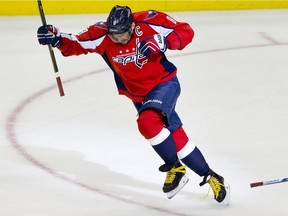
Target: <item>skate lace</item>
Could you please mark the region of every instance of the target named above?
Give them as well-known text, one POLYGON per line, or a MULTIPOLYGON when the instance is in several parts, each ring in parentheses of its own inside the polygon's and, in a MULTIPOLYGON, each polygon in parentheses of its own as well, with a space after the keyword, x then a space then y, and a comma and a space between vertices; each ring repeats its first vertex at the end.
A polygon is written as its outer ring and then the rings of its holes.
POLYGON ((207 198, 210 192, 211 189, 211 187, 214 194, 216 200, 217 199, 221 190, 221 186, 226 187, 224 184, 220 183, 218 179, 214 177, 211 177, 208 181, 208 182, 210 186, 206 195, 201 198, 201 200, 203 200, 207 198))
POLYGON ((211 178, 208 182, 212 189, 216 199, 217 197, 218 199, 219 194, 221 190, 221 186, 225 187, 225 185, 219 182, 220 181, 216 178, 212 177, 211 178))
POLYGON ((165 184, 168 184, 173 183, 174 180, 176 176, 176 173, 183 173, 185 174, 186 172, 185 167, 187 166, 182 166, 174 168, 173 168, 169 171, 168 171, 166 175, 165 184))

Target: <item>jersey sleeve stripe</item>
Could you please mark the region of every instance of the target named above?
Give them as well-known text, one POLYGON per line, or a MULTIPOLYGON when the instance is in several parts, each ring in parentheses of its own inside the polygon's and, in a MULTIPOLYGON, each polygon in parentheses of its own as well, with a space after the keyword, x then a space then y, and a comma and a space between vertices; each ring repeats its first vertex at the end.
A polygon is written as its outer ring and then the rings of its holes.
POLYGON ((105 37, 105 35, 104 35, 101 37, 95 39, 85 40, 80 40, 74 35, 62 33, 61 36, 62 37, 66 38, 72 41, 77 41, 81 47, 83 47, 85 49, 96 49, 96 47, 100 45, 104 39, 105 37))
POLYGON ((150 27, 152 28, 157 32, 161 34, 165 37, 167 37, 172 31, 173 33, 173 29, 168 28, 161 26, 155 25, 151 25, 150 23, 150 27))

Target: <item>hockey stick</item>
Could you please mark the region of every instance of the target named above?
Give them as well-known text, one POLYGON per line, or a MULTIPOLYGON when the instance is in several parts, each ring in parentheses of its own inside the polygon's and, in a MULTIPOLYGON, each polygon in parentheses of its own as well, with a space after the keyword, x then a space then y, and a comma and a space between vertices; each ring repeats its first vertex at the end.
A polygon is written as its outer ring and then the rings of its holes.
POLYGON ((251 188, 255 187, 268 185, 275 184, 279 183, 288 182, 288 178, 284 178, 282 179, 278 179, 267 181, 258 182, 252 183, 250 185, 251 188))
MULTIPOLYGON (((64 96, 65 95, 64 92, 61 80, 59 73, 57 64, 56 59, 54 54, 53 49, 51 45, 48 45, 48 47, 49 51, 53 66, 56 77, 57 84, 60 95, 60 96, 64 96)), ((42 22, 43 25, 47 25, 41 0, 37 0, 38 6, 39 11, 42 22)))

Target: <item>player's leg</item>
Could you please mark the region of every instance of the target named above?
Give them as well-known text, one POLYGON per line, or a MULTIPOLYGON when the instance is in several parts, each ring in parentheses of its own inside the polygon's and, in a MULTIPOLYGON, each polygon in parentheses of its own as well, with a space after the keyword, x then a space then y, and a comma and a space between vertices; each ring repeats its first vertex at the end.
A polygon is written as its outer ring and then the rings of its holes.
POLYGON ((209 167, 200 151, 188 138, 182 127, 182 123, 178 115, 175 110, 176 103, 180 92, 180 85, 176 77, 168 82, 156 87, 148 94, 139 110, 138 127, 140 132, 150 143, 166 164, 170 165, 177 160, 177 158, 181 159, 187 166, 199 175, 202 176, 209 172, 209 167), (154 112, 158 110, 160 112, 154 112))
POLYGON ((229 204, 230 194, 230 188, 228 184, 226 186, 224 183, 224 178, 216 173, 212 170, 211 170, 206 162, 204 157, 196 145, 190 141, 182 127, 177 128, 172 134, 172 136, 176 145, 176 149, 178 157, 183 163, 200 176, 203 176, 203 180, 200 184, 200 187, 207 183, 210 185, 213 191, 215 200, 220 203, 229 204))
POLYGON ((144 110, 144 111, 140 113, 138 119, 137 118, 138 127, 139 131, 150 144, 157 153, 163 160, 166 164, 171 164, 175 163, 178 159, 175 144, 171 134, 169 130, 165 127, 164 126, 162 119, 162 114, 158 111, 154 109, 150 109, 144 110))
POLYGON ((138 127, 140 132, 150 143, 159 156, 164 160, 165 164, 160 167, 160 171, 167 172, 163 190, 167 194, 168 198, 172 198, 188 181, 185 168, 181 164, 178 158, 188 167, 200 176, 204 176, 204 180, 200 185, 204 185, 205 183, 209 183, 213 190, 215 198, 218 202, 221 202, 228 197, 226 193, 228 190, 224 184, 224 179, 210 169, 204 157, 200 151, 188 138, 182 127, 182 123, 179 117, 175 111, 176 102, 180 92, 180 89, 177 77, 169 82, 155 88, 147 97, 142 104, 134 104, 139 112, 138 127))
POLYGON ((171 133, 165 126, 162 120, 164 116, 157 110, 153 109, 147 109, 140 113, 137 120, 138 124, 138 128, 140 132, 151 145, 157 153, 163 160, 165 164, 160 167, 159 170, 166 173, 166 178, 162 189, 169 199, 176 195, 184 186, 189 180, 186 174, 185 168, 178 159, 177 154, 176 147, 171 133))
MULTIPOLYGON (((176 148, 170 129, 167 128, 167 117, 165 113, 170 113, 174 109, 176 101, 180 92, 179 84, 177 78, 175 78, 169 82, 158 86, 152 90, 141 104, 135 104, 139 114, 137 121, 139 131, 163 160, 165 164, 159 168, 161 172, 166 172, 166 179, 163 187, 163 191, 167 196, 168 198, 172 198, 188 181, 185 168, 178 159, 176 148)), ((170 127, 178 127, 182 124, 179 118, 179 122, 174 122, 176 123, 170 127)))

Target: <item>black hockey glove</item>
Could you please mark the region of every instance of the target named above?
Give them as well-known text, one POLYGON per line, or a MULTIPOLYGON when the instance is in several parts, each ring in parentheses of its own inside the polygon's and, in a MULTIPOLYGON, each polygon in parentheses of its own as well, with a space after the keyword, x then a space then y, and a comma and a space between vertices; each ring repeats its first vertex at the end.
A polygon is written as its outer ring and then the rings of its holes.
POLYGON ((43 26, 40 26, 37 31, 37 36, 39 43, 43 45, 47 45, 51 44, 53 46, 51 47, 56 47, 60 45, 61 39, 60 32, 58 28, 52 25, 47 25, 43 26))

